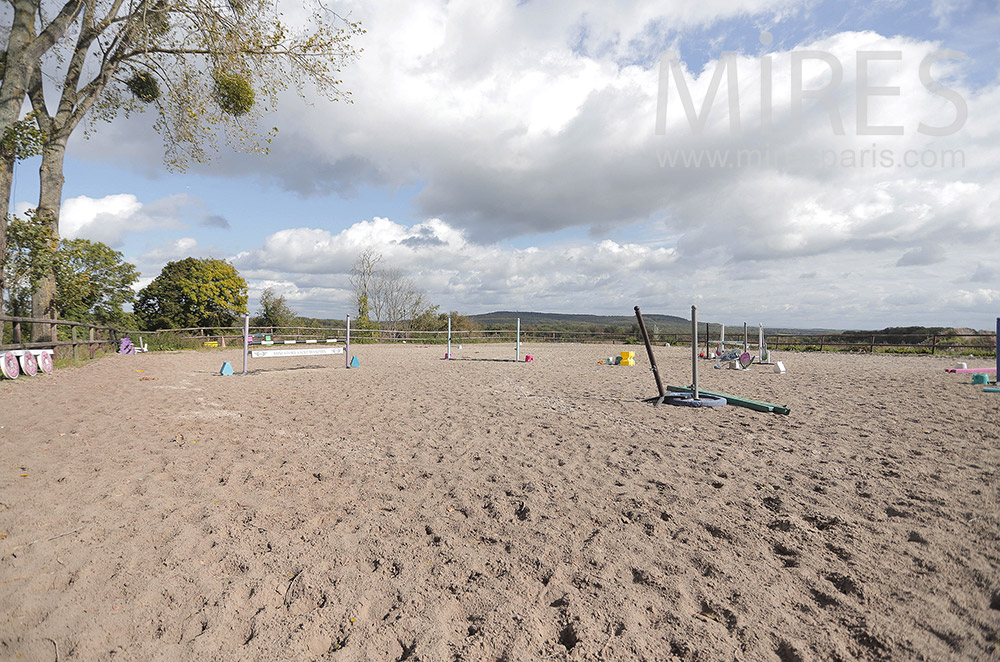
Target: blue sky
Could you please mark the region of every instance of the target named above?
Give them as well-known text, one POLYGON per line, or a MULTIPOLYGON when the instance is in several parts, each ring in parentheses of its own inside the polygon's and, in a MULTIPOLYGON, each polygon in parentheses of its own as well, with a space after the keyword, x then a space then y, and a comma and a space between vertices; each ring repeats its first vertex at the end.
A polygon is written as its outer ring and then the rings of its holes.
MULTIPOLYGON (((222 151, 181 175, 166 171, 160 139, 143 116, 98 126, 91 139, 74 136, 67 161, 62 233, 109 242, 140 268, 145 285, 170 260, 210 256, 232 260, 251 286, 251 309, 263 287, 273 287, 302 315, 338 318, 351 311, 347 277, 353 257, 370 245, 414 279, 442 309, 473 313, 504 309, 627 315, 636 304, 651 312, 683 315, 696 303, 704 320, 781 326, 863 328, 924 323, 989 328, 1000 311, 1000 120, 995 111, 1000 98, 1000 9, 997 2, 817 2, 789 0, 645 2, 452 2, 416 0, 406 4, 334 2, 367 28, 361 57, 341 74, 355 101, 350 105, 288 96, 264 123, 281 129, 268 157, 222 151), (666 135, 655 135, 660 53, 677 52, 697 111, 724 52, 736 51, 741 129, 730 131, 725 76, 701 134, 692 131, 675 86, 667 89, 666 135), (836 136, 822 103, 804 103, 801 132, 791 131, 790 58, 803 51, 820 51, 842 63, 843 80, 831 95, 847 130, 836 136), (663 157, 760 149, 782 155, 805 155, 804 163, 727 168, 663 166, 663 157), (897 59, 869 62, 869 85, 898 88, 898 92, 869 97, 870 125, 900 125, 904 135, 857 135, 857 52, 898 53, 897 59), (937 60, 931 74, 967 105, 967 120, 949 136, 931 137, 916 131, 921 122, 944 127, 957 115, 956 105, 920 84, 920 61, 939 48, 962 51, 963 61, 937 60), (772 57, 774 133, 759 132, 761 54, 772 57), (885 160, 880 167, 857 165, 868 149, 885 160), (963 163, 941 163, 959 153, 963 163), (901 163, 909 153, 919 165, 901 163)), ((17 210, 34 206, 38 161, 18 165, 13 199, 17 210)), ((819 89, 830 73, 816 60, 804 64, 804 89, 819 89)))

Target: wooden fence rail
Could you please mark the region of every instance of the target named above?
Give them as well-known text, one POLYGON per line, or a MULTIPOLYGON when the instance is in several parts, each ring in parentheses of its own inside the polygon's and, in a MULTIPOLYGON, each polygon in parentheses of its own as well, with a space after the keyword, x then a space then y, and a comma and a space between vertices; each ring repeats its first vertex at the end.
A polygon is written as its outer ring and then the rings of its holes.
MULTIPOLYGON (((770 349, 777 350, 884 352, 903 351, 932 354, 976 352, 985 356, 994 356, 996 343, 995 334, 954 334, 940 335, 914 334, 872 334, 868 335, 827 333, 823 334, 767 334, 765 340, 770 349)), ((112 327, 62 320, 40 319, 0 315, 0 334, 7 324, 12 324, 11 343, 3 344, 0 336, 0 351, 48 348, 71 348, 73 358, 78 360, 80 347, 87 347, 91 359, 101 345, 117 345, 121 337, 138 333, 112 327), (49 339, 44 342, 24 342, 21 329, 24 324, 47 326, 49 339), (60 327, 70 329, 69 339, 59 337, 60 327)), ((640 342, 636 334, 625 330, 615 332, 530 330, 521 328, 521 342, 636 344, 640 342)), ((448 335, 446 331, 430 331, 352 328, 352 342, 444 344, 448 335)), ((216 340, 224 347, 227 341, 242 347, 242 327, 196 327, 182 329, 169 329, 141 333, 148 337, 164 334, 182 334, 182 340, 194 343, 216 340)), ((269 334, 278 340, 298 340, 343 336, 344 327, 250 327, 253 335, 269 334)), ((478 329, 452 331, 452 343, 515 342, 515 329, 478 329)), ((656 333, 652 339, 654 344, 691 345, 691 334, 656 333)), ((726 345, 739 346, 743 341, 731 336, 726 345)), ((714 348, 718 338, 708 338, 708 346, 714 348)), ((750 345, 756 345, 756 334, 752 334, 750 345)), ((706 338, 700 335, 699 344, 706 345, 706 338)))
MULTIPOLYGON (((902 351, 931 354, 966 353, 971 350, 986 355, 995 354, 995 334, 869 334, 767 334, 764 339, 769 348, 797 351, 852 351, 868 353, 902 351)), ((614 332, 530 330, 521 328, 521 342, 621 344, 636 344, 640 342, 636 334, 623 330, 614 332)), ((446 341, 448 331, 434 331, 351 328, 352 342, 394 343, 398 342, 440 344, 446 341)), ((278 340, 298 340, 343 335, 344 327, 251 327, 251 335, 269 334, 278 340)), ((452 343, 515 342, 515 329, 452 330, 452 343)), ((242 344, 242 329, 238 327, 198 328, 166 330, 157 333, 187 333, 192 342, 216 339, 242 344)), ((654 344, 691 345, 691 334, 656 333, 653 339, 654 344)), ((727 342, 729 346, 740 346, 743 341, 731 336, 727 342)), ((708 345, 713 349, 717 344, 717 338, 709 338, 708 345)), ((757 338, 756 331, 750 339, 750 344, 756 346, 757 338)), ((706 337, 699 335, 699 344, 706 345, 706 337)))
POLYGON ((66 320, 56 320, 0 315, 0 351, 51 348, 60 354, 59 348, 69 348, 74 359, 80 359, 79 351, 81 347, 87 347, 89 358, 94 359, 97 348, 103 345, 117 345, 121 337, 131 333, 112 327, 88 324, 66 320), (48 341, 25 342, 22 333, 23 324, 39 325, 48 328, 48 341), (8 323, 12 325, 11 343, 2 343, 4 328, 8 323), (70 339, 59 340, 59 327, 70 327, 70 339), (86 334, 85 339, 78 338, 82 329, 86 334))

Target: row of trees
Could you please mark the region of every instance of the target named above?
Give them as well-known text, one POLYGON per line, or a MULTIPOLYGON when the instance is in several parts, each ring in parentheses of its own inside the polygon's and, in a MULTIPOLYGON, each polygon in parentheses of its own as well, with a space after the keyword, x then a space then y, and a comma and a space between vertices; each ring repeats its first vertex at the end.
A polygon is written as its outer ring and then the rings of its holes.
POLYGON ((189 258, 167 264, 156 279, 136 294, 133 287, 140 277, 137 268, 124 260, 123 255, 104 244, 83 239, 55 240, 50 226, 31 212, 27 217, 12 219, 8 227, 8 241, 2 262, 7 276, 6 308, 13 316, 32 317, 32 299, 40 281, 53 274, 56 284, 52 305, 60 318, 130 329, 154 329, 228 325, 247 308, 247 283, 232 265, 222 260, 189 258), (126 312, 123 307, 132 304, 135 312, 126 312))
MULTIPOLYGON (((248 306, 248 285, 232 264, 222 260, 189 258, 167 264, 153 281, 136 293, 133 288, 140 275, 135 266, 125 261, 121 253, 101 243, 82 239, 56 241, 50 226, 33 213, 10 221, 5 265, 9 283, 6 302, 8 311, 15 316, 31 316, 31 299, 39 281, 54 272, 56 285, 52 304, 61 318, 131 329, 151 330, 177 328, 235 326, 248 306), (123 307, 132 304, 134 312, 126 312, 123 307)), ((356 323, 358 327, 397 330, 440 330, 446 326, 449 316, 427 301, 426 294, 398 269, 383 266, 383 257, 374 250, 366 250, 357 258, 352 269, 351 281, 357 306, 356 323)), ((284 327, 317 325, 317 321, 300 318, 289 306, 285 298, 269 288, 262 292, 258 313, 250 320, 254 326, 284 327)), ((466 318, 451 312, 454 328, 461 329, 471 326, 466 318)))
MULTIPOLYGON (((3 15, 2 33, 6 38, 0 64, 0 254, 7 254, 10 197, 16 161, 41 154, 39 201, 33 217, 48 226, 47 240, 59 247, 59 217, 64 179, 63 165, 69 138, 87 116, 92 123, 151 107, 156 113, 155 126, 163 138, 167 168, 184 169, 190 162, 206 160, 220 137, 233 147, 265 152, 277 129, 257 130, 264 111, 276 107, 279 93, 292 85, 302 96, 308 87, 335 101, 347 97, 336 74, 356 54, 351 41, 363 32, 360 25, 335 14, 316 0, 310 22, 298 29, 284 25, 278 3, 265 0, 206 2, 199 0, 50 0, 7 0, 10 6, 3 15), (25 101, 32 111, 22 117, 25 101)), ((44 269, 34 280, 31 316, 55 318, 66 296, 60 293, 57 266, 39 259, 34 266, 44 269)), ((9 284, 0 263, 0 307, 9 284)))

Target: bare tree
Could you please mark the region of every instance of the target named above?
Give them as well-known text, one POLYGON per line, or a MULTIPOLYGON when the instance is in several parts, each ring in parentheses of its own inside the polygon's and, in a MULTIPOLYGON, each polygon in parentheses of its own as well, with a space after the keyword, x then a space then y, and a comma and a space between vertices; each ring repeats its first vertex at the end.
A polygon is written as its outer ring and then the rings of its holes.
POLYGON ((351 282, 359 308, 359 320, 369 320, 377 323, 380 328, 398 331, 410 329, 416 320, 423 319, 438 308, 429 303, 424 292, 415 284, 413 280, 398 268, 380 268, 382 255, 370 248, 362 252, 355 261, 351 271, 351 282))
POLYGON ((382 256, 371 247, 359 254, 352 266, 351 271, 350 282, 354 290, 355 300, 357 307, 357 323, 360 328, 373 328, 371 317, 371 311, 372 291, 374 287, 374 281, 382 256))

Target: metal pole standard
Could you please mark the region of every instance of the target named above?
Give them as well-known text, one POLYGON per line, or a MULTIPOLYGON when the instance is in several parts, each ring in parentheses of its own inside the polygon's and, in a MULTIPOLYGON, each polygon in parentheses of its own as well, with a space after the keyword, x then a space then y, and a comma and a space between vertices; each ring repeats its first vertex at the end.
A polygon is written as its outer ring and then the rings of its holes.
POLYGON ((244 318, 243 349, 243 369, 242 374, 246 375, 248 367, 248 356, 250 340, 249 337, 249 322, 250 316, 248 312, 244 318))
POLYGON ((995 374, 995 383, 1000 384, 1000 317, 998 317, 996 327, 996 356, 997 370, 995 374))
POLYGON ((745 353, 748 352, 748 326, 746 320, 744 323, 744 344, 743 348, 745 353))
POLYGON ((448 325, 447 350, 446 359, 452 359, 451 342, 451 320, 449 315, 448 320, 448 325))
POLYGON ((652 349, 648 334, 642 318, 641 312, 639 307, 635 305, 634 309, 638 323, 646 348, 651 367, 658 390, 659 398, 656 405, 661 404, 665 397, 665 392, 652 349))
POLYGON ((691 312, 692 334, 692 376, 693 380, 692 389, 694 400, 699 400, 698 381, 698 364, 697 357, 698 350, 697 325, 697 310, 696 306, 692 305, 691 312))
POLYGON ((345 364, 347 369, 351 368, 350 361, 350 316, 349 313, 346 317, 346 325, 345 348, 345 364))
POLYGON ((517 318, 516 344, 515 362, 519 362, 520 352, 520 318, 517 318))

